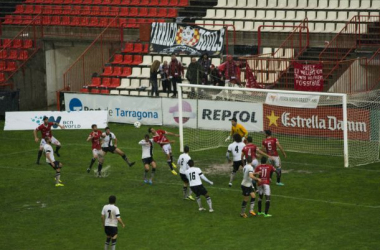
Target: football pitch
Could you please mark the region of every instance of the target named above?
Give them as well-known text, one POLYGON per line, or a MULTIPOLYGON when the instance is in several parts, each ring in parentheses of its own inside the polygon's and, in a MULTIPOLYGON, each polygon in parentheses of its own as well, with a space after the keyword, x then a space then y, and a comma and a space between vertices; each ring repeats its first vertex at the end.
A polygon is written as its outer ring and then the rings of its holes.
MULTIPOLYGON (((85 142, 91 130, 57 130, 52 133, 62 144, 60 161, 64 164, 60 177, 66 186, 57 188, 53 185, 55 172, 46 163, 43 155, 40 166, 35 164, 39 145, 34 140, 32 131, 1 131, 0 160, 1 219, 0 228, 0 249, 33 250, 70 249, 104 249, 105 236, 101 222, 101 208, 108 203, 109 195, 115 195, 122 219, 126 225, 124 229, 119 226, 119 234, 116 249, 380 249, 380 163, 345 169, 342 158, 287 152, 288 158, 283 160, 283 187, 275 186, 275 175, 273 179, 270 213, 274 217, 266 218, 259 216, 244 219, 239 216, 242 199, 240 184, 243 175, 240 169, 232 188, 228 187, 230 168, 226 163, 225 148, 190 153, 192 158, 210 180, 214 182, 214 187, 204 183, 212 199, 215 213, 199 212, 196 201, 183 200, 181 178, 171 174, 164 155, 156 144, 153 155, 159 166, 152 186, 143 182, 143 167, 141 161, 141 147, 137 144, 145 135, 148 127, 135 128, 131 125, 109 124, 118 139, 118 145, 136 165, 131 168, 117 155, 106 154, 104 168, 109 166, 107 178, 96 178, 92 171, 89 175, 86 171, 92 157, 90 142, 85 142)), ((177 142, 172 145, 175 162, 179 154, 178 138, 170 137, 177 142)), ((202 197, 203 205, 207 208, 206 200, 202 197)), ((178 133, 173 127, 166 130, 178 133)), ((257 213, 257 201, 254 209, 257 213)), ((5 126, 2 120, 0 126, 5 126)))

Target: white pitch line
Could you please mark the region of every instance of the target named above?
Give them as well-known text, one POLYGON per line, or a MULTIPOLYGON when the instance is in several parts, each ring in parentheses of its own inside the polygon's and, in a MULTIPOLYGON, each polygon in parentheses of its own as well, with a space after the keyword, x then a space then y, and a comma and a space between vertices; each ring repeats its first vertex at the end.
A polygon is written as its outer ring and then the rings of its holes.
MULTIPOLYGON (((307 201, 323 203, 341 205, 349 206, 353 206, 367 208, 372 208, 376 209, 380 208, 380 206, 364 205, 350 203, 338 202, 336 201, 322 200, 306 198, 297 197, 281 195, 271 195, 271 196, 283 198, 288 199, 300 200, 307 201)), ((4 166, 0 166, 0 168, 5 169, 20 170, 27 171, 46 172, 46 170, 38 169, 31 169, 8 167, 4 166)), ((219 187, 211 186, 206 187, 209 188, 219 190, 238 192, 240 192, 240 190, 239 190, 228 188, 219 187)), ((164 184, 167 185, 171 185, 180 186, 181 184, 180 182, 176 183, 172 182, 168 182, 156 181, 154 183, 164 184)), ((75 173, 65 173, 64 175, 86 176, 94 178, 92 176, 92 175, 81 174, 75 173)), ((124 180, 136 181, 137 182, 142 182, 142 180, 140 179, 125 178, 124 180)))

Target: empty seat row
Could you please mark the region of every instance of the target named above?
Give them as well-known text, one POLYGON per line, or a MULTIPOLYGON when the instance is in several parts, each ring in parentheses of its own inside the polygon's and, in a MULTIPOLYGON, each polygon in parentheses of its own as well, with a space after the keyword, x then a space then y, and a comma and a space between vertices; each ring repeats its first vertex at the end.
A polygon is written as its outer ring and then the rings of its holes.
POLYGON ((214 8, 266 8, 271 9, 275 8, 282 9, 327 9, 325 8, 334 9, 371 9, 380 8, 380 1, 376 0, 340 0, 342 1, 334 0, 318 0, 320 1, 312 0, 280 0, 276 1, 256 0, 218 0, 218 4, 214 8))
POLYGON ((188 0, 26 0, 25 3, 48 4, 75 4, 92 5, 90 4, 97 5, 125 5, 148 6, 187 6, 188 4, 188 0))
POLYGON ((86 87, 83 88, 79 91, 82 93, 102 94, 109 94, 110 92, 110 90, 106 88, 108 87, 102 88, 95 88, 95 87, 90 89, 86 87))
POLYGON ((115 88, 119 86, 120 86, 120 78, 99 77, 98 77, 92 77, 91 82, 92 83, 88 86, 91 87, 100 87, 115 88))
POLYGON ((107 66, 104 69, 104 73, 103 71, 102 76, 111 76, 126 77, 130 76, 132 73, 132 69, 129 67, 110 66, 107 66))
POLYGON ((14 13, 19 14, 39 14, 41 13, 47 15, 55 14, 58 15, 70 15, 93 16, 127 16, 136 17, 140 16, 145 17, 177 17, 177 9, 171 8, 147 8, 143 7, 139 8, 131 7, 133 8, 123 7, 95 6, 52 6, 30 5, 18 5, 14 13))
MULTIPOLYGON (((306 11, 295 11, 291 10, 287 11, 281 10, 240 10, 208 9, 206 15, 203 19, 237 19, 260 20, 291 20, 289 21, 298 20, 304 20, 307 16, 308 20, 330 20, 332 21, 339 20, 345 20, 350 19, 354 16, 359 14, 362 15, 368 15, 372 12, 345 11, 323 11, 325 10, 318 11, 314 10, 306 11)), ((376 13, 378 14, 378 10, 376 13)))
POLYGON ((143 62, 142 57, 142 55, 124 55, 124 56, 120 54, 116 54, 113 59, 112 64, 129 65, 137 65, 143 62))
MULTIPOLYGON (((205 23, 210 24, 214 24, 208 29, 220 29, 224 25, 234 25, 236 31, 258 31, 259 27, 264 25, 271 26, 297 26, 301 23, 297 22, 280 22, 279 20, 276 22, 266 21, 268 22, 250 21, 225 21, 201 20, 197 20, 195 24, 201 24, 205 23)), ((345 25, 345 21, 341 21, 340 23, 322 22, 309 22, 308 27, 310 32, 325 32, 327 33, 340 31, 345 25)), ((290 27, 263 27, 260 31, 267 32, 289 32, 294 29, 290 27)))
MULTIPOLYGON (((164 22, 164 19, 127 19, 119 18, 114 21, 114 18, 85 17, 55 16, 42 16, 42 18, 40 17, 34 22, 37 24, 49 25, 60 26, 71 26, 94 27, 105 27, 109 25, 112 27, 118 27, 122 26, 130 28, 138 28, 140 23, 164 22)), ((28 24, 32 22, 32 17, 28 16, 7 16, 3 24, 14 24, 19 25, 24 24, 28 24)))
POLYGON ((17 63, 14 61, 6 61, 0 60, 0 71, 10 72, 18 70, 17 69, 17 63))
POLYGON ((124 48, 122 52, 125 53, 148 53, 149 45, 150 44, 134 43, 126 43, 124 48))
POLYGON ((13 39, 15 40, 9 39, 0 39, 0 48, 11 48, 18 49, 22 48, 24 49, 28 49, 33 47, 33 41, 29 39, 21 40, 23 39, 13 39))
POLYGON ((29 57, 28 51, 26 50, 13 50, 15 49, 9 50, 5 49, 0 51, 0 59, 15 60, 27 60, 29 57))

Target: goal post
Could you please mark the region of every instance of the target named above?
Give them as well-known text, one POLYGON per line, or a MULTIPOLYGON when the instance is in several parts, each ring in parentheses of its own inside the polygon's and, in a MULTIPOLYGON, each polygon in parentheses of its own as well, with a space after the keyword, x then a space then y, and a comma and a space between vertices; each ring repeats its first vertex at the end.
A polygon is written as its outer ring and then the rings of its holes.
POLYGON ((223 87, 203 85, 178 84, 178 94, 180 146, 182 152, 184 145, 189 145, 192 151, 205 150, 222 147, 227 147, 231 141, 226 141, 231 129, 231 118, 236 117, 239 123, 246 127, 255 144, 260 147, 264 137, 263 130, 270 129, 274 137, 278 138, 280 142, 286 151, 342 157, 344 167, 360 165, 379 161, 379 125, 372 126, 372 121, 379 122, 380 112, 377 104, 368 106, 359 105, 361 98, 352 98, 346 94, 323 92, 309 92, 230 87, 223 87), (187 117, 189 112, 195 113, 191 118, 187 117))

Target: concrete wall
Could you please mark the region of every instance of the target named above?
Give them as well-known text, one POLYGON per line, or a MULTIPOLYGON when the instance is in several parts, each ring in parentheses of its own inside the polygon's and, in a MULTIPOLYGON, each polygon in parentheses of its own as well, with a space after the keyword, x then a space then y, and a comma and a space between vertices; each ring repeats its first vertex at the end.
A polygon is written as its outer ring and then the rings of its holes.
POLYGON ((44 44, 46 62, 43 63, 46 65, 46 83, 47 105, 50 106, 56 104, 56 91, 63 88, 63 74, 85 50, 90 44, 89 42, 84 43, 74 42, 65 42, 49 41, 45 41, 44 44))

